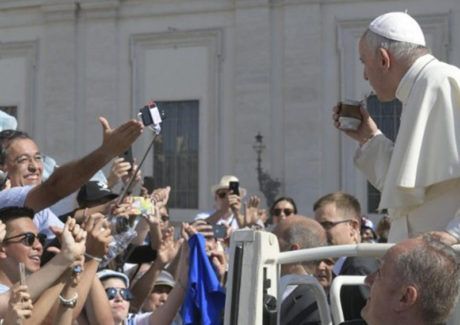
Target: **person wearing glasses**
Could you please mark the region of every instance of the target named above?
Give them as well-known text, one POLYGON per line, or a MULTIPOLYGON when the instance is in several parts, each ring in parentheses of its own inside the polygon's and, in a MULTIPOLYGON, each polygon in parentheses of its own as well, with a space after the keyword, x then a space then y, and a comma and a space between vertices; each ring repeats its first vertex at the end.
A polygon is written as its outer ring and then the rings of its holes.
MULTIPOLYGON (((357 244, 361 242, 360 228, 361 214, 360 202, 353 196, 345 192, 337 191, 322 197, 314 203, 313 209, 315 214, 315 220, 319 222, 326 232, 327 238, 330 245, 342 245, 357 244)), ((345 320, 360 319, 360 312, 366 301, 369 295, 368 289, 362 286, 345 286, 341 291, 341 298, 345 320)), ((376 259, 357 257, 340 257, 336 262, 333 269, 334 275, 367 275, 372 273, 378 269, 378 263, 376 259)))
POLYGON ((136 314, 130 313, 130 306, 134 296, 130 288, 130 282, 128 277, 123 273, 107 269, 100 271, 97 274, 104 288, 111 307, 114 325, 137 325, 172 324, 173 321, 183 300, 187 280, 186 275, 188 272, 188 267, 185 267, 186 272, 181 272, 180 279, 177 280, 178 285, 172 289, 165 303, 158 307, 155 312, 149 312, 136 314))
POLYGON ((58 300, 59 291, 52 288, 56 282, 85 251, 86 237, 86 232, 76 224, 74 219, 69 219, 60 233, 61 249, 44 267, 40 266, 44 242, 47 237, 39 232, 33 221, 34 211, 28 208, 20 207, 7 207, 0 209, 0 220, 6 225, 6 233, 0 245, 0 305, 4 312, 0 314, 0 318, 6 315, 8 310, 8 302, 12 294, 10 288, 20 280, 19 263, 23 263, 27 274, 26 283, 32 302, 41 308, 33 311, 31 323, 38 324, 42 322, 45 317, 58 300))
POLYGON ((276 225, 282 220, 292 215, 298 214, 297 208, 295 202, 292 198, 288 197, 280 197, 273 203, 270 209, 270 224, 276 225))
POLYGON ((221 178, 219 183, 212 186, 211 191, 214 197, 215 207, 215 211, 210 213, 206 212, 199 213, 195 218, 195 220, 202 219, 211 224, 225 224, 234 230, 244 227, 245 223, 243 214, 241 212, 241 200, 246 194, 246 189, 239 187, 239 194, 233 192, 230 188, 230 183, 239 183, 238 177, 231 175, 226 175, 221 178))
POLYGON ((34 221, 40 231, 47 235, 49 241, 55 237, 50 230, 50 226, 57 226, 62 227, 63 223, 47 208, 79 189, 95 173, 105 166, 111 159, 120 154, 135 141, 144 128, 140 122, 131 120, 112 130, 106 119, 101 117, 100 121, 103 132, 103 140, 101 145, 91 153, 82 158, 63 165, 56 169, 46 181, 42 182, 43 172, 43 165, 42 156, 37 145, 27 133, 14 130, 4 130, 0 132, 0 170, 7 172, 12 188, 1 191, 0 200, 0 207, 13 206, 25 206, 33 209, 36 213, 34 221))

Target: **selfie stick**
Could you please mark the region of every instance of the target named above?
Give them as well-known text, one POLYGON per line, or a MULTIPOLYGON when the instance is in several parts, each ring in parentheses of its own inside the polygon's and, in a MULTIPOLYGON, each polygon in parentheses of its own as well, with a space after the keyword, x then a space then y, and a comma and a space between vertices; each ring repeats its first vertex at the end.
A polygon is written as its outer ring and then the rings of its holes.
POLYGON ((117 201, 117 205, 121 204, 125 198, 128 192, 128 190, 134 181, 135 178, 146 158, 148 153, 153 146, 156 136, 158 136, 161 130, 160 125, 162 121, 160 114, 156 105, 153 101, 150 101, 145 107, 141 109, 141 112, 138 117, 142 117, 143 124, 150 127, 153 130, 154 134, 153 138, 142 159, 135 170, 132 174, 127 185, 123 190, 122 194, 119 197, 117 201), (143 114, 147 114, 149 115, 147 119, 149 124, 146 124, 146 120, 143 114))

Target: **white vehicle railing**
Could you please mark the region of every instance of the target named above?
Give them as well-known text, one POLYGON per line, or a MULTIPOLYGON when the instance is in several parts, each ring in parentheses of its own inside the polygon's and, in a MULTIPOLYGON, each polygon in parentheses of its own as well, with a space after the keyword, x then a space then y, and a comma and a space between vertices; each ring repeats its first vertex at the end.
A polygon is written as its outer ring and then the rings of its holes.
POLYGON ((364 285, 365 276, 338 276, 334 278, 334 279, 330 288, 331 310, 332 316, 335 324, 339 324, 345 321, 340 297, 340 291, 344 285, 364 285))
MULTIPOLYGON (((247 230, 237 230, 232 235, 230 247, 230 255, 224 323, 226 325, 256 325, 275 324, 277 317, 266 308, 264 318, 264 297, 281 297, 282 287, 287 283, 280 284, 280 265, 297 262, 318 260, 326 258, 336 258, 341 256, 382 257, 393 244, 365 244, 330 246, 286 252, 280 252, 276 236, 270 232, 247 230)), ((330 325, 330 316, 322 318, 322 325, 330 325)), ((276 311, 279 315, 280 299, 277 299, 277 306, 276 311)), ((317 305, 322 306, 324 301, 319 300, 317 305)), ((336 318, 333 323, 337 324, 340 318, 336 318)), ((318 299, 322 299, 326 296, 320 294, 318 299)), ((312 285, 319 290, 312 280, 312 285)), ((325 313, 319 309, 320 315, 325 313)), ((454 325, 460 325, 460 320, 454 325)), ((460 250, 458 245, 455 250, 460 250)))

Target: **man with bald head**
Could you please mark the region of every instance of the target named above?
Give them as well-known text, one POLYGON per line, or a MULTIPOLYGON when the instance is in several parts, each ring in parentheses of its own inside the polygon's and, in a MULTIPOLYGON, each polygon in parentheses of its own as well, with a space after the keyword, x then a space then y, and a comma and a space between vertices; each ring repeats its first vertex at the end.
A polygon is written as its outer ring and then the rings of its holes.
MULTIPOLYGON (((277 225, 273 232, 277 236, 281 252, 317 247, 327 245, 326 234, 321 225, 313 219, 304 216, 294 215, 280 221, 277 225)), ((294 285, 288 287, 283 294, 281 309, 281 313, 280 324, 286 325, 290 324, 294 325, 303 324, 320 324, 320 319, 313 292, 306 285, 294 285)), ((291 274, 300 275, 313 275, 319 262, 314 260, 313 262, 301 262, 282 265, 281 272, 282 276, 291 274)))
POLYGON ((421 325, 444 324, 452 311, 459 294, 460 284, 460 268, 458 264, 459 255, 453 249, 429 235, 406 240, 395 245, 383 257, 381 265, 378 271, 366 277, 366 283, 370 288, 371 293, 366 305, 362 310, 361 314, 368 325, 385 325, 390 324, 421 325))

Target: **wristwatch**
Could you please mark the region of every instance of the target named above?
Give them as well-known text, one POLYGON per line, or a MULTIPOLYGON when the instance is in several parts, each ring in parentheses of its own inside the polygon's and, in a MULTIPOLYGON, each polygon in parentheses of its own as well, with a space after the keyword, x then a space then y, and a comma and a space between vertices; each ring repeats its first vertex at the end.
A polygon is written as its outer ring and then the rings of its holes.
POLYGON ((78 297, 78 293, 75 293, 75 295, 73 298, 67 299, 63 298, 60 294, 59 296, 59 300, 60 304, 66 307, 70 308, 74 308, 76 305, 78 297))

